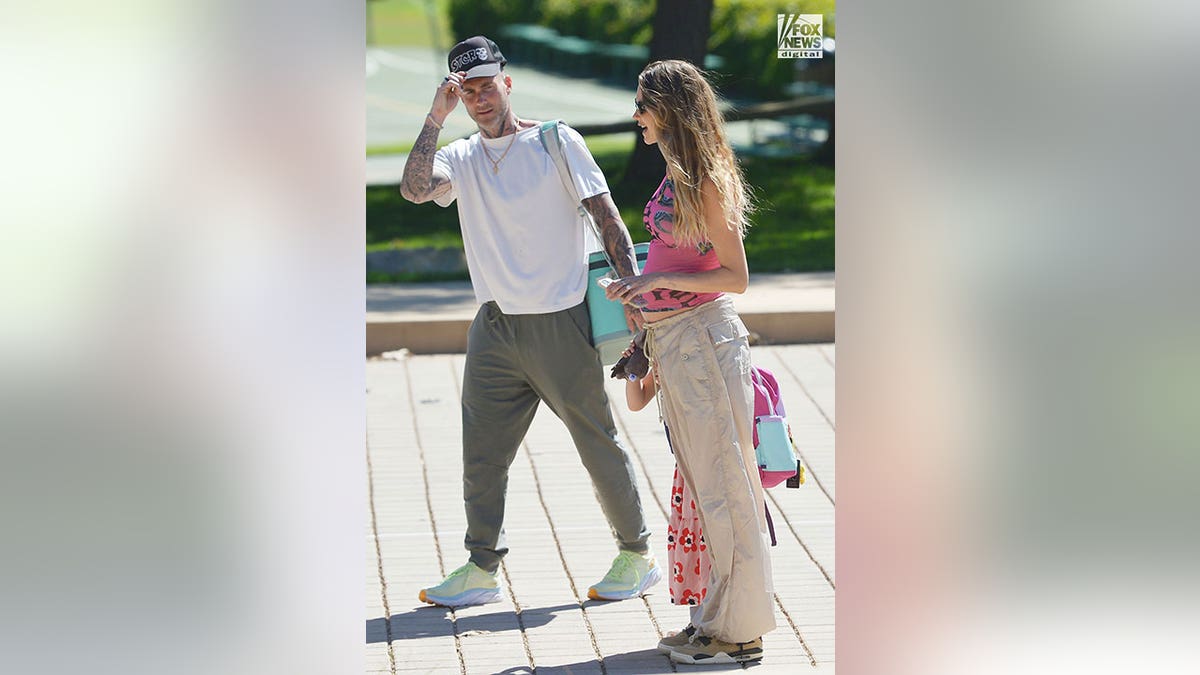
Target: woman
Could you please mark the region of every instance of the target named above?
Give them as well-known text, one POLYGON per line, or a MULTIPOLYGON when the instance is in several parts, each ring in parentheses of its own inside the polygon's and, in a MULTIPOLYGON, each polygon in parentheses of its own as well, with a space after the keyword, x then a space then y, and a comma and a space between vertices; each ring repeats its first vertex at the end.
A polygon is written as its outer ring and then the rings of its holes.
POLYGON ((658 147, 667 163, 667 174, 645 209, 644 221, 653 238, 643 274, 619 279, 606 288, 608 296, 627 304, 643 301, 647 335, 645 350, 658 371, 660 411, 669 430, 678 467, 696 500, 711 565, 707 592, 701 604, 691 607, 691 625, 660 642, 659 648, 683 663, 729 663, 762 659, 762 635, 775 627, 763 495, 752 444, 752 395, 748 333, 726 293, 744 293, 749 279, 742 239, 748 226, 749 194, 724 132, 714 92, 696 66, 680 60, 652 62, 639 76, 635 115, 644 142, 658 147))

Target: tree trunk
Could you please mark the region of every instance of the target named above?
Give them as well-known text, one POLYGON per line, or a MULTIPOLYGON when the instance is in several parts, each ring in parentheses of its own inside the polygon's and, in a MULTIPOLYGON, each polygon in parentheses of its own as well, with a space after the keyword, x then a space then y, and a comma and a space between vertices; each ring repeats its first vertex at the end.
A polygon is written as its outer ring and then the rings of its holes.
MULTIPOLYGON (((657 0, 650 46, 650 62, 665 59, 679 59, 686 60, 702 68, 707 51, 707 44, 710 34, 713 0, 657 0)), ((665 173, 665 163, 657 147, 645 145, 637 132, 634 148, 622 182, 627 185, 646 185, 651 191, 665 173)))
POLYGON ((828 117, 829 127, 829 135, 827 141, 821 145, 813 155, 813 160, 818 164, 832 168, 835 164, 835 112, 831 110, 828 117))

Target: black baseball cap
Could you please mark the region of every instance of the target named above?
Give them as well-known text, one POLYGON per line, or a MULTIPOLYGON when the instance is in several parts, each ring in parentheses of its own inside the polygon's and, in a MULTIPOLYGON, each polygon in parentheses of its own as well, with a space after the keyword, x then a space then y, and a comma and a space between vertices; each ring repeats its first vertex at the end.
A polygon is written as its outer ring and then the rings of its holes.
POLYGON ((448 56, 448 66, 451 73, 466 71, 466 78, 495 76, 507 62, 495 42, 485 36, 473 36, 460 42, 453 47, 448 56))

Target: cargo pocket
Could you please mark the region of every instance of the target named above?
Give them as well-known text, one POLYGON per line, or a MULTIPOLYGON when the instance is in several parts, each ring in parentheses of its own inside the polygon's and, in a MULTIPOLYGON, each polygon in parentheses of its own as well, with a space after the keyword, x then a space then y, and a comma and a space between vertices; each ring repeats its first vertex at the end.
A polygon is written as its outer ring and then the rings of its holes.
POLYGON ((749 333, 740 317, 731 318, 708 326, 707 330, 714 346, 718 346, 738 339, 747 337, 749 333))
POLYGON ((739 316, 708 325, 707 332, 712 342, 717 360, 722 363, 731 357, 737 365, 740 374, 748 374, 751 367, 748 340, 749 332, 739 316), (733 354, 729 354, 729 350, 735 350, 733 354))
POLYGON ((710 351, 704 331, 698 327, 687 326, 681 333, 679 341, 675 346, 677 351, 672 360, 682 376, 677 379, 681 393, 685 400, 696 401, 710 401, 715 400, 711 379, 714 374, 709 366, 710 351))

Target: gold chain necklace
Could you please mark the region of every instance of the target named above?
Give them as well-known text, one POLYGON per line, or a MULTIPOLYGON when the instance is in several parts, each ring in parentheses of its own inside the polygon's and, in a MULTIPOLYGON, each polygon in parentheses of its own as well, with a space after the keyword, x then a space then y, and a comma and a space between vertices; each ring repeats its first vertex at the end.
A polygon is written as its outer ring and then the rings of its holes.
POLYGON ((502 154, 499 159, 493 160, 491 154, 482 138, 480 140, 481 145, 489 162, 491 162, 493 174, 498 174, 500 164, 506 156, 513 145, 517 134, 519 130, 519 128, 513 132, 510 142, 502 154))

